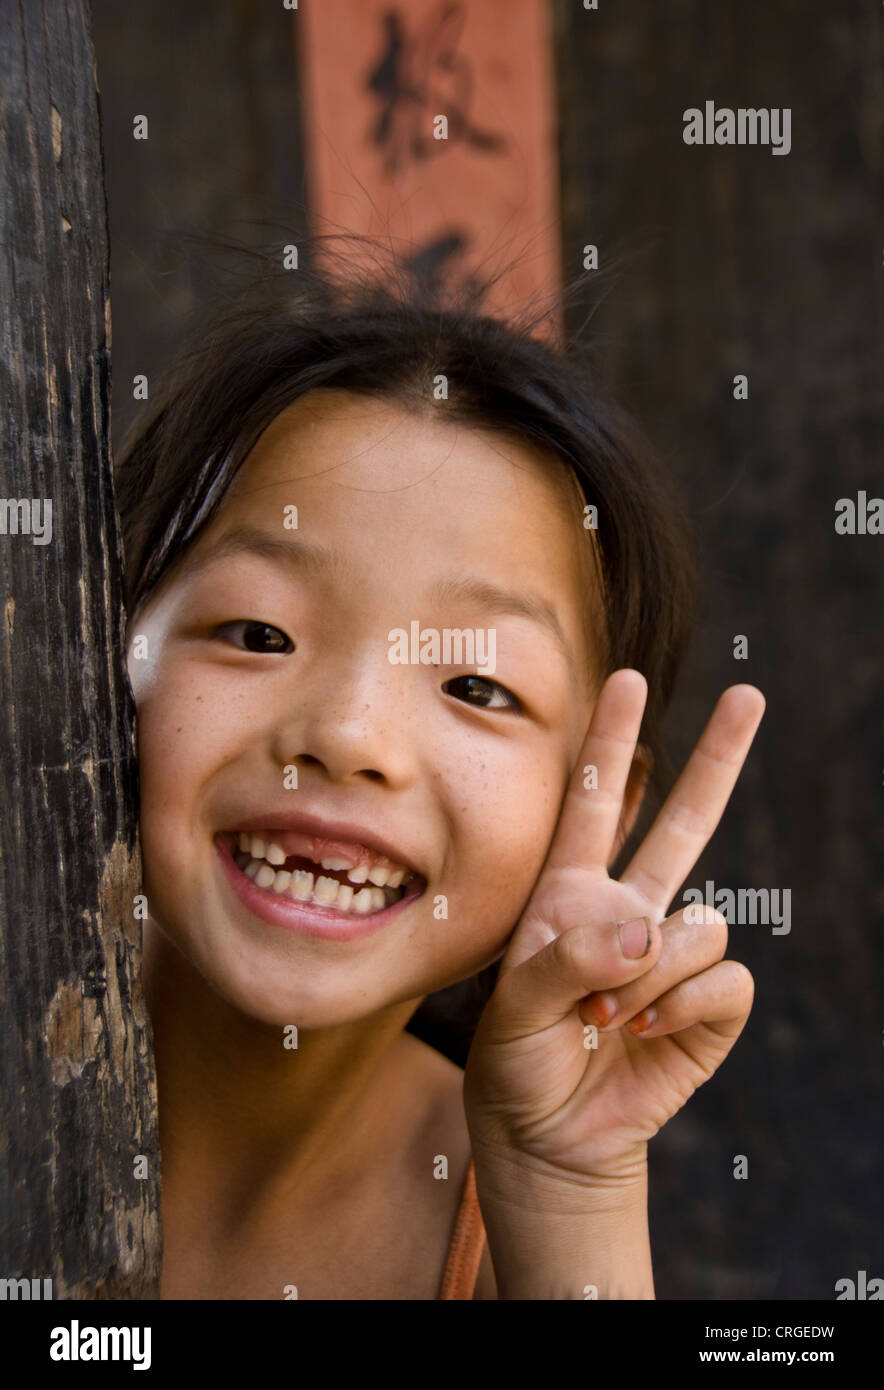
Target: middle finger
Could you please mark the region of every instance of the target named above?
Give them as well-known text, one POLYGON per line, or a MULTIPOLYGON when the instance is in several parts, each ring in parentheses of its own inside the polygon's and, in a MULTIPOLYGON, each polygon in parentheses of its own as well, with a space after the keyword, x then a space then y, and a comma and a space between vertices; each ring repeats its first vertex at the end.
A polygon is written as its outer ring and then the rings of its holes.
POLYGON ((748 684, 727 688, 719 700, 689 760, 644 839, 619 880, 635 888, 664 915, 680 884, 685 880, 710 839, 723 814, 762 717, 766 703, 760 691, 748 684))

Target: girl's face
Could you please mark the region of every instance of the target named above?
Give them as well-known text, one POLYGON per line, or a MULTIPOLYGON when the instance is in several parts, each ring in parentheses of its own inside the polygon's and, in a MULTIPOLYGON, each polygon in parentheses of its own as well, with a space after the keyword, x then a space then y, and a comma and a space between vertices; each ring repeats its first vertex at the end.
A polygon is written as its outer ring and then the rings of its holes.
POLYGON ((307 396, 278 415, 247 459, 214 519, 131 627, 129 669, 137 706, 144 883, 150 916, 224 999, 265 1024, 322 1028, 363 1018, 391 1004, 414 1000, 475 973, 501 955, 540 871, 594 702, 585 675, 588 532, 549 469, 527 445, 422 415, 387 400, 324 390, 307 396), (457 650, 455 630, 479 640, 476 660, 457 650), (436 664, 389 659, 409 655, 414 624, 416 643, 436 664), (426 648, 435 630, 439 652, 426 648))

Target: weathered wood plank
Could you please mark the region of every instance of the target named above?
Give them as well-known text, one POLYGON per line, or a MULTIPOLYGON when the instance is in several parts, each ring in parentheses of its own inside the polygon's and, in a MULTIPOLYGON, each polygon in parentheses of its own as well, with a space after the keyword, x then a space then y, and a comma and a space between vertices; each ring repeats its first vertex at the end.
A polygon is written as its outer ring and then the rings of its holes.
POLYGON ((5 794, 0 812, 0 969, 2 1188, 0 1195, 0 1275, 52 1279, 54 1297, 102 1298, 156 1296, 159 1259, 159 1168, 149 1024, 139 988, 140 928, 132 913, 139 880, 131 701, 124 677, 121 560, 109 454, 109 310, 106 223, 96 86, 87 5, 81 0, 4 6, 0 12, 2 91, 0 119, 0 494, 0 576, 5 617, 0 634, 0 726, 5 794), (134 1175, 137 1154, 148 1158, 146 1179, 134 1175))

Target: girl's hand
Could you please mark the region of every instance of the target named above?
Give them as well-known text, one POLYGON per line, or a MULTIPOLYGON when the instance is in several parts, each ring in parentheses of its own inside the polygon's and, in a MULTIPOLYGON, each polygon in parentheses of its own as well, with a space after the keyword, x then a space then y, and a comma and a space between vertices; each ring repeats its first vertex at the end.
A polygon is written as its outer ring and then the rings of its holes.
POLYGON ((728 932, 723 915, 695 904, 663 920, 668 906, 710 839, 722 815, 765 709, 764 696, 750 685, 726 689, 678 781, 619 882, 608 876, 647 692, 642 674, 622 669, 608 678, 596 706, 544 868, 502 959, 498 981, 482 1015, 466 1065, 464 1099, 477 1169, 514 1172, 583 1188, 628 1186, 644 1174, 647 1142, 720 1065, 744 1027, 753 999, 753 977, 743 964, 724 960, 728 932), (597 789, 584 787, 585 766, 597 767, 597 789))

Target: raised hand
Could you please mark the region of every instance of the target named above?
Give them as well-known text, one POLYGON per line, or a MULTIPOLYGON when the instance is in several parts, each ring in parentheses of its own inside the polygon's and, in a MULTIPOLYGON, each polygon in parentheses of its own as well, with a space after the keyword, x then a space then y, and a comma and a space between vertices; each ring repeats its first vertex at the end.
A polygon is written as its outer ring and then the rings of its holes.
POLYGON ((601 1184, 635 1175, 646 1160, 646 1143, 723 1061, 745 1025, 755 993, 752 976, 742 963, 724 960, 728 925, 720 913, 693 905, 666 917, 669 905, 709 841, 723 813, 764 712, 765 700, 756 688, 742 684, 725 690, 681 775, 620 880, 611 880, 607 867, 615 853, 624 795, 645 705, 647 685, 640 672, 623 669, 608 678, 596 706, 544 867, 502 960, 497 984, 480 1021, 466 1065, 464 1100, 476 1160, 519 1162, 572 1183, 601 1184), (585 766, 598 768, 598 786, 584 787, 585 766))

